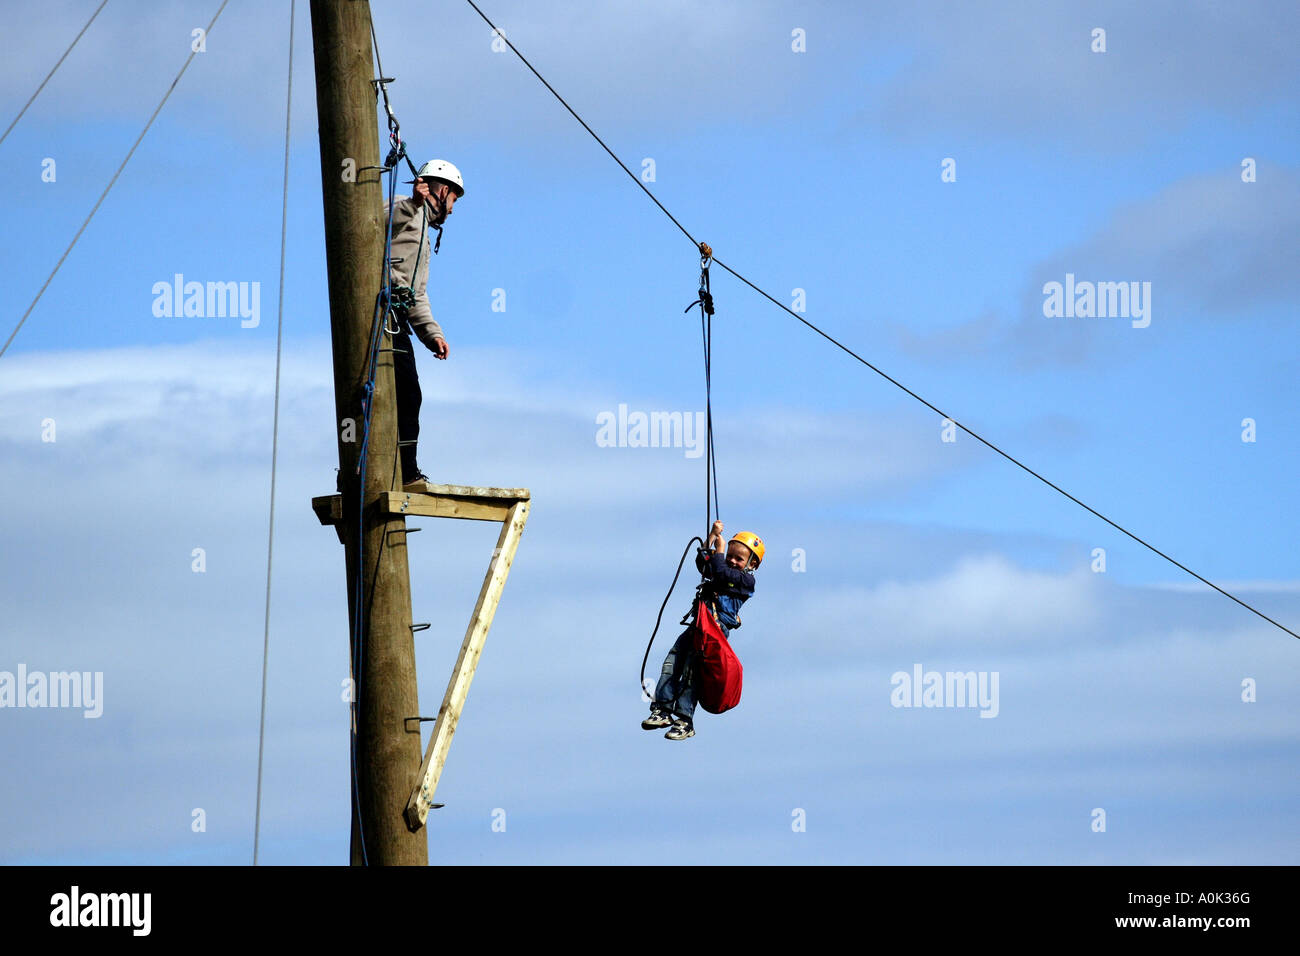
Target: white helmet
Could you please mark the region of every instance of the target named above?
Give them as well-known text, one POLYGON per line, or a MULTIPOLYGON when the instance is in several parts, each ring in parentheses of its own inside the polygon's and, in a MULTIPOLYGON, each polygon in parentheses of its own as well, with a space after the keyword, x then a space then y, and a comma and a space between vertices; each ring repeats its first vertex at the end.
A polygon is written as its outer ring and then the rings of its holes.
POLYGON ((463 198, 465 190, 462 177, 456 166, 444 160, 432 160, 422 165, 417 174, 417 178, 431 178, 448 184, 456 194, 457 198, 463 198))

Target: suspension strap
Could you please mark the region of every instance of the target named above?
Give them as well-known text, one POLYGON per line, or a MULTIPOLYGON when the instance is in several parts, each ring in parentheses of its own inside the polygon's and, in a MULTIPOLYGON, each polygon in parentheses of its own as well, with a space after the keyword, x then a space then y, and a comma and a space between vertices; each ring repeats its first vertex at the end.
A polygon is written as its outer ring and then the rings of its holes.
POLYGON ((712 259, 712 248, 706 243, 700 241, 700 280, 697 300, 686 307, 685 313, 696 306, 700 307, 706 391, 706 505, 705 541, 711 532, 714 514, 720 515, 720 507, 718 503, 716 454, 714 449, 713 428, 711 409, 711 374, 712 318, 715 313, 714 303, 710 288, 709 269, 712 259))

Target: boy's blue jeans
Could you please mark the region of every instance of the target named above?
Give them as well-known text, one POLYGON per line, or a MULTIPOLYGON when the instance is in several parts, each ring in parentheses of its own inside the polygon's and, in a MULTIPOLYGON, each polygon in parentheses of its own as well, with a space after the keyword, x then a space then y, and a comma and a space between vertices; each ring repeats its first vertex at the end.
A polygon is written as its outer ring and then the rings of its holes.
MULTIPOLYGON (((688 627, 679 637, 665 658, 654 696, 655 704, 665 711, 688 722, 693 722, 693 715, 696 708, 693 629, 688 627)), ((728 628, 719 626, 722 633, 729 638, 730 632, 728 628)))
POLYGON ((688 722, 692 722, 696 705, 694 685, 694 670, 692 666, 694 654, 693 629, 687 628, 678 638, 665 658, 654 696, 655 703, 660 709, 688 722))

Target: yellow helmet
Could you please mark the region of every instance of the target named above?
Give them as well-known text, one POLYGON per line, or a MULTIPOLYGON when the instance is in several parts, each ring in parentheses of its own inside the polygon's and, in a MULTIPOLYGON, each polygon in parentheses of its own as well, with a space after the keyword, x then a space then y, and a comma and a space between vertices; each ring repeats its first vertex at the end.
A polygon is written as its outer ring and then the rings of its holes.
POLYGON ((765 553, 765 547, 762 540, 753 532, 741 531, 732 536, 729 543, 738 542, 750 550, 754 557, 754 566, 755 570, 760 565, 765 553))

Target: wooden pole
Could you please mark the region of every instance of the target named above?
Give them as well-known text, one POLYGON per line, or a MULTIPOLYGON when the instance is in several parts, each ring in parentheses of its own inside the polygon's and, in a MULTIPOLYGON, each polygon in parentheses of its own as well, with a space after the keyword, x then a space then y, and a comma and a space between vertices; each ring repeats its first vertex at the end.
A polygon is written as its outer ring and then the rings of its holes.
MULTIPOLYGON (((427 865, 427 840, 407 828, 403 812, 422 761, 418 723, 409 731, 406 718, 418 715, 416 679, 404 518, 385 515, 375 503, 383 493, 400 489, 392 352, 379 354, 370 426, 363 509, 358 464, 363 434, 362 401, 371 328, 382 270, 384 199, 378 170, 361 170, 380 163, 368 3, 352 0, 311 0, 311 7, 334 370, 339 461, 339 489, 343 503, 342 538, 345 545, 350 629, 356 619, 357 575, 361 573, 362 659, 355 692, 358 700, 356 774, 352 802, 351 862, 381 865, 427 865)), ((380 347, 391 348, 391 339, 384 335, 380 347)))

